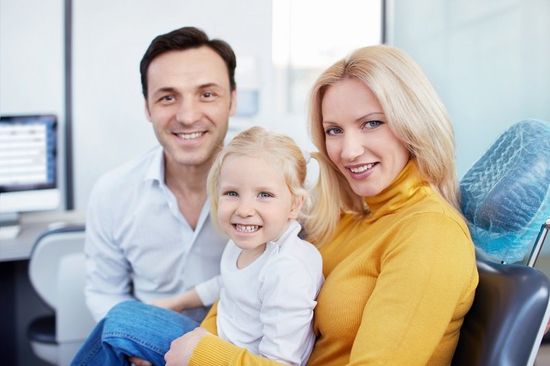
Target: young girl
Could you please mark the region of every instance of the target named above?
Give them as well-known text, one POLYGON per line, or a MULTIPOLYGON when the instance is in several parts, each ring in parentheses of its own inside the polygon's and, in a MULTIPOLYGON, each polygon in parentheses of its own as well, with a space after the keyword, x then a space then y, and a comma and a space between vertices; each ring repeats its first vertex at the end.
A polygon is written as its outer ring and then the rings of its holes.
MULTIPOLYGON (((222 151, 213 164, 208 177, 208 191, 211 202, 211 214, 218 226, 230 239, 222 255, 220 275, 177 297, 156 302, 157 305, 179 311, 187 308, 213 304, 218 298, 216 324, 218 336, 236 346, 245 348, 254 353, 286 364, 305 365, 315 342, 312 323, 315 300, 323 281, 321 256, 313 245, 299 238, 301 227, 297 220, 302 217, 302 209, 307 195, 304 185, 306 174, 306 162, 301 151, 291 138, 270 132, 258 127, 253 127, 237 135, 222 151)), ((164 353, 146 350, 146 342, 127 346, 122 334, 132 334, 131 330, 118 327, 116 336, 102 334, 101 339, 109 344, 108 358, 100 352, 90 358, 85 345, 72 364, 124 363, 128 354, 162 365, 164 353)), ((170 331, 158 328, 165 336, 170 331)), ((148 306, 133 302, 130 306, 148 306)), ((179 335, 190 330, 181 328, 179 335)), ((156 317, 151 309, 150 318, 156 317)))
POLYGON ((297 222, 307 194, 303 187, 306 174, 306 163, 300 150, 291 138, 280 134, 270 133, 259 127, 253 127, 237 135, 220 154, 211 169, 208 179, 208 191, 211 202, 211 214, 221 229, 230 239, 222 256, 220 275, 173 299, 169 299, 157 304, 179 311, 187 308, 213 304, 219 298, 216 323, 218 335, 234 344, 266 357, 295 365, 305 364, 312 349, 315 340, 311 325, 316 297, 322 283, 322 261, 319 253, 314 246, 298 237, 302 226, 297 222))

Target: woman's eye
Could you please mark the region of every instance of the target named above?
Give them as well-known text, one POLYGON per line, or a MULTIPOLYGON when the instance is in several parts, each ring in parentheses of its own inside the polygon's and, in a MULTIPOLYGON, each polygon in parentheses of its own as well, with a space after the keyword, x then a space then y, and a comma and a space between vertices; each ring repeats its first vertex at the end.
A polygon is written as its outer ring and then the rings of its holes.
POLYGON ((325 134, 329 136, 334 136, 338 134, 342 133, 342 129, 337 127, 331 127, 326 129, 325 130, 325 134))
POLYGON ((274 196, 274 195, 268 192, 260 192, 258 195, 259 198, 269 198, 274 196))
POLYGON ((371 121, 367 121, 363 123, 362 128, 367 129, 374 129, 378 127, 384 123, 383 121, 375 120, 371 121))

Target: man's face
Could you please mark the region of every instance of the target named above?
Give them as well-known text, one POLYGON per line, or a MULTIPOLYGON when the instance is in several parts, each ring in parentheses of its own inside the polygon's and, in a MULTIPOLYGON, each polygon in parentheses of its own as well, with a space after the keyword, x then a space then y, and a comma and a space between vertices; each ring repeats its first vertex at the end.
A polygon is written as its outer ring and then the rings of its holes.
POLYGON ((160 55, 152 61, 147 72, 148 87, 146 105, 147 117, 152 124, 157 138, 164 150, 167 167, 187 166, 199 167, 205 165, 210 165, 221 146, 227 131, 229 116, 234 114, 236 104, 235 91, 231 91, 227 69, 223 59, 207 46, 183 51, 171 51, 160 55))

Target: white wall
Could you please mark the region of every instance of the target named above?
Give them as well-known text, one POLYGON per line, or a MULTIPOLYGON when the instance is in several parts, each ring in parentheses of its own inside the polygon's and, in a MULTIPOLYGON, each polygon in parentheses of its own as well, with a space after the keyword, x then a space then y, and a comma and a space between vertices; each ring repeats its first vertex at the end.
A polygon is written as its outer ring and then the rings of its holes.
MULTIPOLYGON (((238 58, 256 59, 260 91, 260 114, 250 119, 232 118, 233 132, 247 125, 258 124, 290 134, 306 149, 312 148, 306 133, 305 115, 287 116, 280 111, 275 93, 276 78, 271 61, 271 0, 220 0, 206 3, 201 0, 116 0, 74 0, 73 5, 73 65, 74 183, 76 208, 84 211, 92 185, 99 175, 142 152, 156 143, 151 127, 144 116, 138 66, 144 51, 154 36, 185 25, 201 26, 209 35, 227 40, 235 48, 238 58)), ((550 73, 547 68, 550 57, 550 2, 546 0, 454 0, 450 1, 428 0, 388 0, 392 17, 389 29, 390 42, 405 49, 421 64, 440 93, 455 123, 459 175, 463 174, 501 132, 520 119, 534 117, 550 120, 550 73)), ((0 0, 0 113, 55 113, 59 115, 63 132, 63 0, 0 0)), ((64 154, 61 144, 60 157, 64 154)))
POLYGON ((249 120, 234 118, 230 124, 236 129, 249 124, 270 124, 269 120, 273 120, 271 57, 271 0, 233 0, 210 2, 199 0, 166 0, 162 1, 136 0, 92 0, 86 1, 74 1, 73 39, 74 69, 74 151, 76 208, 84 209, 93 183, 102 173, 143 152, 156 143, 152 129, 145 117, 139 74, 139 62, 151 40, 157 35, 187 25, 197 26, 203 29, 212 37, 222 38, 231 44, 239 58, 250 57, 256 60, 260 87, 260 114, 249 120))
POLYGON ((435 85, 448 109, 455 126, 457 145, 457 165, 459 176, 463 175, 501 133, 515 122, 528 118, 538 118, 550 121, 550 0, 453 0, 449 1, 433 0, 388 0, 391 18, 389 30, 390 43, 406 50, 418 61, 435 85))
POLYGON ((0 0, 0 114, 4 115, 21 114, 56 114, 58 118, 59 141, 58 160, 59 165, 58 179, 63 190, 64 184, 64 88, 64 68, 63 59, 64 55, 63 34, 63 0, 0 0))

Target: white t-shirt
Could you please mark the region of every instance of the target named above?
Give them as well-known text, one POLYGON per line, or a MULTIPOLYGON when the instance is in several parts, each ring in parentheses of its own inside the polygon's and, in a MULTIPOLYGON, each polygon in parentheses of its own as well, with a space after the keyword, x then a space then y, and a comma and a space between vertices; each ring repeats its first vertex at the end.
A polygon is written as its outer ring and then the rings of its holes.
POLYGON ((291 221, 286 231, 277 241, 268 243, 263 254, 245 268, 237 269, 237 260, 241 251, 230 239, 222 255, 220 275, 196 287, 197 293, 205 305, 211 304, 219 298, 217 318, 217 330, 220 337, 238 346, 243 347, 258 355, 295 365, 305 365, 315 342, 315 337, 312 327, 313 311, 316 304, 315 299, 323 282, 322 259, 317 249, 311 244, 297 237, 302 227, 295 221, 291 221))

